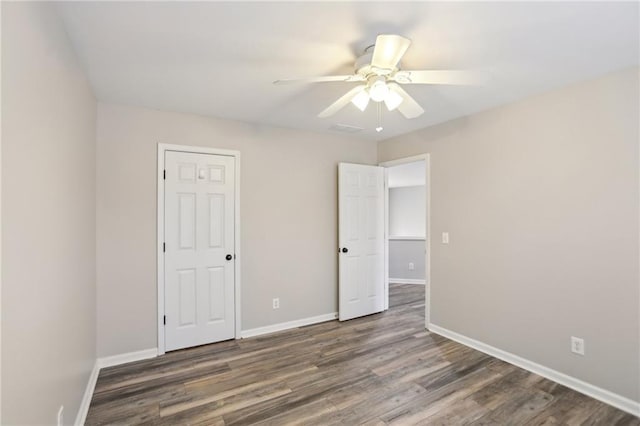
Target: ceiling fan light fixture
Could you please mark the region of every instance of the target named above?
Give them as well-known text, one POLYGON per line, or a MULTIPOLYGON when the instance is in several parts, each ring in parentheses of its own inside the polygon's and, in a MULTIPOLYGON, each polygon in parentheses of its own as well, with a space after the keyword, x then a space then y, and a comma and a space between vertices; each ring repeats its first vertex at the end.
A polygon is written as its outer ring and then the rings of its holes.
POLYGON ((386 107, 389 111, 398 110, 401 115, 408 119, 412 119, 421 116, 425 111, 415 99, 402 88, 402 84, 433 85, 468 85, 479 84, 489 76, 482 77, 468 71, 462 70, 402 70, 401 61, 412 41, 399 35, 389 34, 381 34, 376 37, 375 43, 365 49, 364 54, 358 57, 355 63, 355 73, 348 75, 332 75, 298 79, 276 80, 273 84, 329 82, 361 83, 347 92, 318 114, 319 118, 330 117, 351 103, 364 112, 372 100, 377 103, 378 116, 381 116, 381 103, 384 102, 386 107))
POLYGON ((385 81, 381 80, 377 80, 370 86, 369 90, 369 94, 372 100, 376 102, 382 102, 388 95, 389 89, 385 81))
POLYGON ((388 110, 391 111, 395 110, 403 101, 403 97, 394 91, 390 89, 387 95, 384 100, 384 102, 388 110))
POLYGON ((365 111, 366 108, 369 102, 370 98, 369 94, 364 90, 360 92, 356 95, 356 96, 352 98, 351 102, 361 111, 365 111))

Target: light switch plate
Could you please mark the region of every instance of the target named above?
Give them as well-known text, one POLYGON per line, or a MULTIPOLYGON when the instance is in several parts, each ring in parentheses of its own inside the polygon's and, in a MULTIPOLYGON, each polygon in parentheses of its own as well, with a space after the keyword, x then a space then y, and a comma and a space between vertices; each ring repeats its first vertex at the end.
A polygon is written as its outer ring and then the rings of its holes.
POLYGON ((449 244, 449 233, 447 232, 443 232, 442 235, 442 243, 445 244, 449 244))

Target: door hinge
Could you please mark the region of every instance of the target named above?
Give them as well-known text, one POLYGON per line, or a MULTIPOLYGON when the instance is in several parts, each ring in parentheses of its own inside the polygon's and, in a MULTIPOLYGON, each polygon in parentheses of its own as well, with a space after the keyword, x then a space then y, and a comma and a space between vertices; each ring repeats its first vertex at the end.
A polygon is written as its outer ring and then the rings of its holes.
POLYGON ((163 316, 163 325, 166 325, 166 316, 167 315, 163 316))
POLYGON ((166 252, 166 243, 163 242, 163 252, 166 252))
POLYGON ((166 170, 167 169, 163 170, 163 180, 166 180, 166 170))

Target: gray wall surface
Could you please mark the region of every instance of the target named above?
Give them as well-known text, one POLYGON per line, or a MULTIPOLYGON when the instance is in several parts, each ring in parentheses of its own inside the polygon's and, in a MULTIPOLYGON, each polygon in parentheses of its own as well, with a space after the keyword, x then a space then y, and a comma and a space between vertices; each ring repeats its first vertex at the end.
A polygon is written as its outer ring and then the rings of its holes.
MULTIPOLYGON (((389 188, 389 232, 390 238, 397 236, 425 237, 426 215, 426 192, 425 185, 413 186, 389 188)), ((389 239, 389 279, 412 279, 425 280, 425 240, 418 240, 389 239), (409 262, 414 264, 414 270, 409 269, 409 262)))
POLYGON ((104 356, 157 347, 156 256, 156 184, 157 142, 241 150, 241 207, 242 329, 248 329, 335 312, 337 308, 337 167, 338 162, 376 163, 376 144, 346 137, 251 125, 227 120, 99 103, 97 141, 97 228, 98 356, 104 356), (273 297, 280 297, 280 309, 272 310, 273 297))
POLYGON ((393 279, 412 279, 425 280, 425 240, 389 240, 389 277, 393 283, 393 279), (409 269, 409 262, 414 263, 414 270, 409 269))
POLYGON ((425 153, 431 153, 431 230, 433 234, 431 281, 431 322, 632 399, 640 400, 639 232, 638 68, 631 69, 543 94, 527 100, 387 140, 378 145, 380 162, 425 153), (570 353, 570 335, 585 338, 586 356, 570 353), (440 244, 441 232, 450 232, 450 245, 440 244))
POLYGON ((95 360, 96 349, 95 236, 95 138, 96 102, 52 3, 2 2, 2 340, 2 425, 27 424, 34 425, 55 424, 59 406, 64 405, 65 424, 73 424, 95 360))
POLYGON ((426 198, 425 185, 419 186, 411 186, 405 187, 389 188, 389 236, 425 236, 425 228, 426 222, 425 218, 426 210, 426 198))

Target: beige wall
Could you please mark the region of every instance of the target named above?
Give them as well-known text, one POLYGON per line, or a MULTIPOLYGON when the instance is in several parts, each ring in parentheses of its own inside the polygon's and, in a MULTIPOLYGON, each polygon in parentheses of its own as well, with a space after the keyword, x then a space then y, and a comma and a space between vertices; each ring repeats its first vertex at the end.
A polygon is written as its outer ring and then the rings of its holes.
POLYGON ((95 297, 95 135, 96 103, 88 84, 76 61, 65 32, 52 4, 2 2, 2 11, 2 293, 2 424, 55 424, 59 406, 64 405, 65 424, 73 424, 95 359, 96 344, 95 297))
POLYGON ((632 399, 639 400, 639 351, 638 154, 638 70, 634 68, 520 102, 379 143, 379 161, 384 161, 424 153, 431 153, 432 257, 431 322, 557 370, 632 399), (586 339, 586 357, 571 354, 569 344, 571 335, 586 339), (439 244, 442 231, 450 232, 450 245, 439 244))
POLYGON ((98 357, 157 347, 156 328, 156 186, 157 142, 241 150, 242 326, 244 330, 333 312, 337 311, 337 164, 342 161, 374 164, 376 160, 376 144, 330 135, 251 125, 233 121, 138 108, 99 104, 97 139, 97 183, 98 357), (280 297, 280 310, 272 310, 272 297, 280 297))

